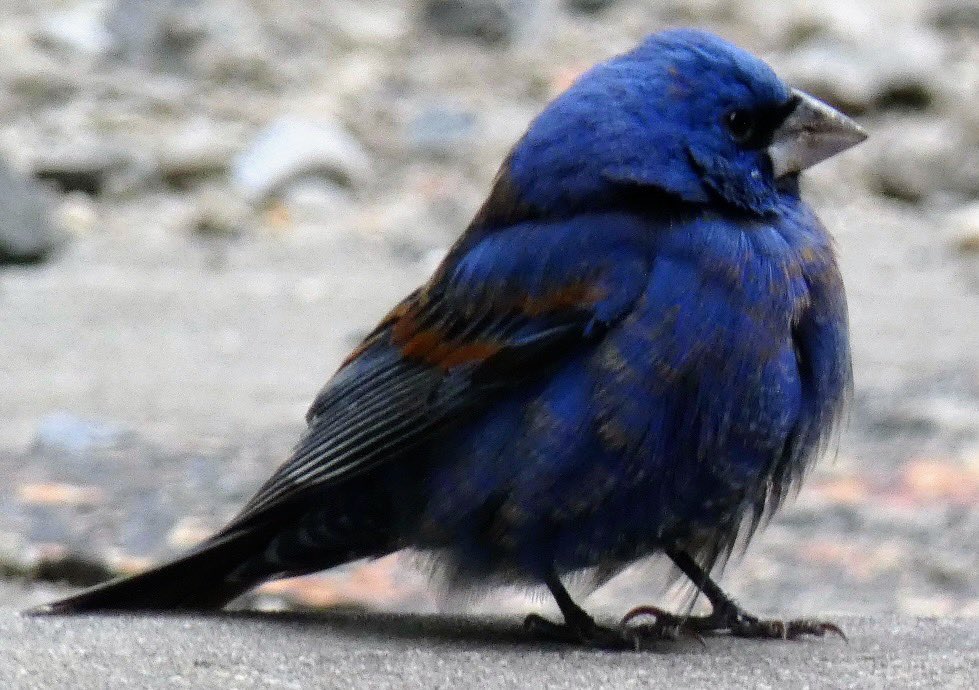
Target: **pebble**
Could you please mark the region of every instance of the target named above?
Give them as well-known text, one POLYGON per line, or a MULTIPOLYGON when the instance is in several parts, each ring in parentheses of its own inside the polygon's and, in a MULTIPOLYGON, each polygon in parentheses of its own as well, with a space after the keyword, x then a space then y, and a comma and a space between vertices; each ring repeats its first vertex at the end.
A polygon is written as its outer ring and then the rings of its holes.
POLYGON ((72 506, 91 506, 103 503, 105 499, 105 492, 97 486, 84 486, 60 483, 31 483, 21 485, 18 489, 18 497, 21 503, 39 505, 72 506))
POLYGON ((69 141, 51 146, 30 164, 35 177, 51 183, 59 190, 66 193, 78 191, 91 196, 100 196, 109 185, 111 178, 122 173, 132 163, 125 152, 104 142, 92 139, 83 143, 69 141))
POLYGON ((821 40, 807 44, 780 61, 779 71, 787 82, 851 114, 861 114, 869 109, 874 99, 875 87, 872 74, 858 61, 847 57, 838 45, 821 40))
POLYGON ((350 191, 327 179, 306 177, 293 181, 282 190, 282 201, 297 222, 325 223, 334 221, 339 217, 343 217, 352 212, 353 206, 350 191))
POLYGON ((163 59, 167 49, 166 42, 167 24, 172 13, 179 0, 156 0, 156 2, 146 2, 139 0, 117 0, 109 11, 105 20, 106 30, 111 38, 113 52, 127 62, 145 67, 155 66, 163 59))
POLYGON ((786 58, 779 61, 779 70, 785 79, 794 85, 852 114, 891 109, 920 110, 928 108, 940 97, 945 56, 941 37, 928 31, 895 30, 879 34, 869 33, 850 40, 829 36, 818 36, 794 49, 786 58))
POLYGON ((593 14, 603 11, 616 4, 620 0, 565 0, 565 5, 571 10, 588 14, 593 14))
POLYGON ((960 208, 952 213, 950 219, 950 225, 952 232, 952 242, 954 247, 963 254, 979 254, 979 200, 960 208))
POLYGON ((428 27, 445 36, 480 39, 489 43, 495 43, 507 40, 513 34, 515 21, 510 3, 505 0, 429 0, 425 4, 423 12, 424 22, 428 27))
POLYGON ((940 29, 947 30, 965 29, 970 31, 979 33, 979 4, 973 0, 946 0, 934 3, 931 13, 930 20, 933 25, 940 29))
POLYGON ((458 38, 475 39, 488 44, 506 43, 518 38, 539 37, 553 24, 551 20, 556 7, 548 0, 427 0, 422 11, 423 20, 426 26, 444 36, 458 38))
POLYGON ((180 519, 177 523, 168 533, 166 539, 168 544, 175 549, 182 551, 201 543, 216 532, 215 526, 197 516, 188 516, 180 519))
POLYGON ((287 116, 274 121, 259 132, 245 150, 231 164, 231 179, 247 198, 253 201, 260 201, 280 191, 286 183, 304 176, 324 177, 340 184, 349 186, 364 178, 371 168, 370 157, 359 141, 340 124, 331 120, 313 121, 287 116))
POLYGON ((155 147, 155 163, 164 182, 169 186, 179 189, 186 189, 196 186, 209 179, 223 178, 227 173, 241 138, 237 128, 226 127, 201 120, 196 120, 188 123, 169 136, 161 137, 155 147))
POLYGON ((48 192, 35 182, 16 173, 4 163, 0 162, 0 263, 34 263, 45 260, 65 241, 65 235, 52 221, 54 210, 53 200, 48 192))
POLYGON ((204 187, 198 192, 191 222, 193 230, 200 235, 219 237, 237 235, 253 220, 254 212, 253 206, 234 190, 212 184, 204 187))
POLYGON ((38 425, 35 438, 35 449, 40 450, 62 451, 79 456, 91 450, 115 446, 125 438, 126 434, 123 429, 113 424, 80 418, 68 412, 58 412, 44 417, 38 425))
POLYGON ((343 35, 346 40, 356 44, 366 44, 378 46, 403 39, 409 28, 408 15, 404 7, 396 5, 387 5, 377 2, 359 4, 333 3, 324 8, 329 17, 329 24, 343 35))
POLYGON ((447 107, 430 107, 415 117, 409 125, 409 138, 412 146, 421 152, 438 157, 449 156, 458 151, 460 146, 470 140, 477 130, 477 117, 469 111, 447 107))
POLYGON ((73 236, 86 236, 95 230, 98 220, 98 213, 91 197, 82 192, 72 192, 65 195, 57 211, 58 224, 73 236))
POLYGON ((47 14, 39 27, 38 39, 45 44, 73 53, 88 55, 105 55, 112 45, 112 37, 106 28, 104 20, 104 2, 88 1, 79 3, 70 9, 47 14))
POLYGON ((958 123, 934 119, 903 119, 876 128, 867 144, 867 175, 871 188, 882 195, 914 203, 920 202, 941 193, 964 197, 979 197, 979 146, 972 143, 958 123))
MULTIPOLYGON (((195 0, 117 0, 106 17, 106 27, 113 40, 113 51, 125 62, 140 68, 176 71, 218 71, 234 66, 241 68, 249 61, 264 55, 266 60, 272 60, 274 51, 268 50, 256 11, 247 0, 226 0, 202 3, 195 0)), ((252 71, 251 66, 243 70, 245 77, 252 71)))

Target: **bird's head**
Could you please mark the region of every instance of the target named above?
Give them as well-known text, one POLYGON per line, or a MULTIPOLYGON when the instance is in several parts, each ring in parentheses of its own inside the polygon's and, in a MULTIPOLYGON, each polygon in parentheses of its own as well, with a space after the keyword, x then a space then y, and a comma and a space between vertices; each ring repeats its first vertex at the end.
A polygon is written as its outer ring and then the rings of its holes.
POLYGON ((514 149, 504 172, 521 202, 547 212, 606 204, 621 190, 652 189, 691 204, 721 204, 751 213, 765 214, 778 210, 780 189, 795 188, 791 183, 799 171, 861 142, 867 136, 855 122, 815 98, 786 86, 764 61, 709 33, 691 30, 673 30, 652 35, 635 49, 592 68, 536 118, 514 149))

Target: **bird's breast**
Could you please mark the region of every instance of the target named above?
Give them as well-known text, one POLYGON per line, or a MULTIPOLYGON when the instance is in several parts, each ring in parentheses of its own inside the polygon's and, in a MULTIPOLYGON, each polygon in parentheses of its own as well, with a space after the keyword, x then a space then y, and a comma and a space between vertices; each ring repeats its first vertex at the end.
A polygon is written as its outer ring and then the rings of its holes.
POLYGON ((741 465, 749 474, 782 448, 797 421, 805 392, 800 379, 793 329, 800 316, 811 307, 805 255, 815 255, 816 249, 792 247, 773 230, 754 236, 737 228, 727 233, 710 226, 698 236, 689 227, 663 245, 651 272, 646 290, 626 319, 599 345, 593 358, 597 427, 605 445, 657 464, 665 458, 711 459, 741 465))

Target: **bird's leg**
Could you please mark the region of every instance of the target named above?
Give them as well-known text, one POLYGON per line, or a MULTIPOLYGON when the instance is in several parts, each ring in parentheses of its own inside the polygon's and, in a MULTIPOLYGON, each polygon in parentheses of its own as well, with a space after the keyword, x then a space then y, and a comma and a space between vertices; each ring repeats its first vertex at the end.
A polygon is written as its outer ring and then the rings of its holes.
POLYGON ((653 606, 642 606, 632 609, 622 620, 623 627, 637 616, 649 615, 655 618, 653 626, 643 626, 648 634, 675 637, 679 631, 686 631, 696 634, 728 631, 735 636, 756 638, 793 639, 806 635, 822 636, 829 632, 836 634, 846 640, 844 633, 836 624, 812 619, 799 619, 786 621, 761 619, 746 612, 735 603, 686 552, 675 548, 666 548, 665 552, 681 570, 708 599, 712 607, 710 615, 686 617, 675 615, 653 606))
POLYGON ((552 622, 536 614, 530 614, 524 621, 524 628, 533 634, 557 641, 584 644, 604 648, 622 648, 630 645, 619 631, 599 625, 591 616, 575 603, 555 572, 551 573, 544 581, 554 598, 564 618, 564 624, 552 622))

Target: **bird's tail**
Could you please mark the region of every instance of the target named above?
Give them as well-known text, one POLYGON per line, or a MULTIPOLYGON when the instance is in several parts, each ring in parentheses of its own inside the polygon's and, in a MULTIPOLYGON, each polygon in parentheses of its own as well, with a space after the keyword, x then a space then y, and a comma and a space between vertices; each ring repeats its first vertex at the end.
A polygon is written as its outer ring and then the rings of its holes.
POLYGON ((99 611, 172 610, 184 611, 218 609, 265 578, 254 576, 242 578, 235 576, 242 564, 261 549, 268 536, 260 530, 243 531, 217 535, 189 553, 170 562, 136 575, 117 579, 101 584, 64 599, 29 610, 27 615, 70 614, 99 611))

